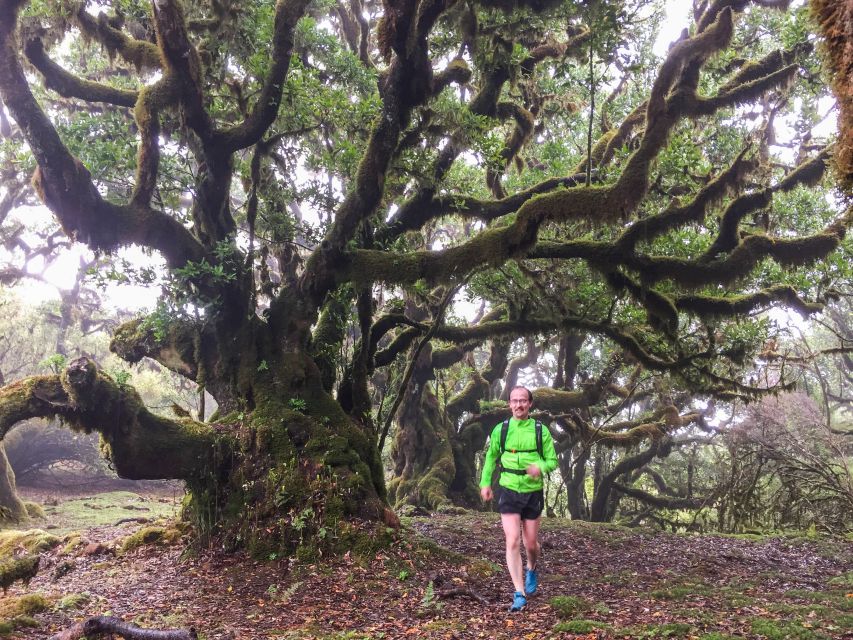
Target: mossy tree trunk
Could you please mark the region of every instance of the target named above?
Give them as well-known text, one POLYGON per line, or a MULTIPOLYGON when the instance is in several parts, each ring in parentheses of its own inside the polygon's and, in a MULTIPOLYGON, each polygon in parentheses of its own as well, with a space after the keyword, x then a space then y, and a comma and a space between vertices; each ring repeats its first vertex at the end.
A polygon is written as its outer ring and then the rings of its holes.
POLYGON ((383 479, 374 435, 353 421, 323 388, 319 369, 306 354, 274 347, 267 326, 252 319, 244 326, 231 329, 230 350, 192 348, 211 339, 200 327, 173 325, 160 337, 134 322, 118 332, 112 349, 137 359, 147 355, 198 380, 200 373, 226 409, 209 424, 187 418, 169 418, 148 412, 134 389, 116 383, 84 358, 72 361, 60 375, 32 377, 0 388, 0 436, 26 418, 57 416, 73 429, 101 432, 104 450, 120 476, 133 479, 176 478, 186 480, 191 496, 189 512, 203 535, 215 535, 227 545, 248 547, 259 552, 294 552, 309 558, 321 547, 347 549, 362 532, 354 522, 397 524, 385 505, 383 479), (230 402, 241 408, 227 411, 230 402))
POLYGON ((3 443, 0 441, 0 524, 22 524, 30 519, 25 505, 17 493, 14 471, 9 463, 3 443))
POLYGON ((392 449, 392 458, 394 462, 394 477, 389 484, 389 494, 392 503, 396 505, 410 504, 433 510, 449 504, 448 491, 455 474, 455 467, 450 424, 439 407, 438 400, 432 388, 433 371, 432 360, 433 353, 430 345, 426 345, 422 350, 415 365, 411 381, 400 406, 397 417, 398 427, 392 449))

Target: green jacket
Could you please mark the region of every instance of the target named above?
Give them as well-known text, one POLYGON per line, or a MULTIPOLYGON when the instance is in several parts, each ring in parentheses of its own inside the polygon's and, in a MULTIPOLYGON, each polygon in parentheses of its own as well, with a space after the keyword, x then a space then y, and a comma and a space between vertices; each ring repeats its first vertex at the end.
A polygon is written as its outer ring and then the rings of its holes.
MULTIPOLYGON (((543 424, 542 435, 544 459, 540 458, 536 449, 535 420, 531 418, 521 421, 511 417, 504 451, 501 461, 502 467, 512 469, 525 469, 531 464, 536 464, 543 473, 538 477, 508 473, 500 473, 499 485, 520 493, 529 493, 543 488, 543 476, 557 468, 558 462, 552 437, 547 426, 543 424), (529 452, 512 453, 512 450, 533 450, 529 452)), ((492 429, 481 477, 480 487, 490 486, 500 451, 501 422, 492 429)))

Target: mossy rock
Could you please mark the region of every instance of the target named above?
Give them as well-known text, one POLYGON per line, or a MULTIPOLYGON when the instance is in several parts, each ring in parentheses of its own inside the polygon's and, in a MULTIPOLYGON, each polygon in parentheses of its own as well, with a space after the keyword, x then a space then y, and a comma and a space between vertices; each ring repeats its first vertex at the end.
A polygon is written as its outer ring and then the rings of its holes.
POLYGON ((155 526, 151 526, 143 528, 131 535, 124 538, 119 548, 119 553, 124 554, 145 545, 152 544, 162 544, 167 545, 179 542, 182 534, 178 529, 155 526))
POLYGON ((32 502, 26 502, 24 503, 28 516, 32 519, 40 519, 42 520, 46 518, 46 514, 42 506, 36 503, 32 502))
POLYGON ((81 534, 76 532, 67 535, 62 538, 64 545, 62 551, 61 550, 62 555, 69 555, 74 553, 79 549, 86 546, 89 542, 86 538, 83 538, 81 534))
POLYGON ((28 586, 30 581, 38 572, 40 561, 40 556, 36 554, 15 558, 13 558, 0 562, 0 587, 5 592, 15 581, 22 581, 25 586, 28 586))
POLYGON ((60 599, 60 601, 56 604, 56 608, 60 610, 67 610, 78 609, 91 601, 91 594, 85 593, 79 593, 69 594, 60 599))
POLYGON ((0 619, 6 622, 10 622, 14 619, 20 616, 31 616, 34 614, 46 611, 51 607, 50 601, 42 595, 34 594, 27 594, 20 596, 5 596, 0 598, 0 619))
POLYGON ((0 532, 0 557, 4 557, 12 556, 15 550, 22 547, 30 554, 45 552, 55 547, 61 543, 61 539, 40 529, 34 529, 32 530, 23 531, 9 530, 0 532))

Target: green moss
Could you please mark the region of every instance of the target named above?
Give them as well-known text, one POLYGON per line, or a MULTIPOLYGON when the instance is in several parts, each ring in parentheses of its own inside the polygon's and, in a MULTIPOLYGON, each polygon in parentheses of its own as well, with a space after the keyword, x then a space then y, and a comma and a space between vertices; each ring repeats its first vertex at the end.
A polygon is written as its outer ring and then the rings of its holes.
POLYGON ((12 596, 0 598, 0 618, 8 621, 18 616, 27 615, 31 615, 45 611, 50 608, 50 602, 43 596, 35 594, 27 594, 22 596, 12 596))
POLYGON ((66 610, 79 609, 84 605, 91 601, 91 594, 85 593, 79 593, 69 594, 65 596, 56 604, 56 608, 60 610, 66 610))
POLYGON ((634 639, 639 638, 683 638, 688 637, 692 634, 693 628, 691 625, 684 623, 667 623, 658 625, 638 625, 615 630, 614 635, 618 637, 626 637, 634 639))
POLYGON ((591 604, 582 597, 574 596, 555 596, 549 600, 549 603, 559 617, 565 619, 573 618, 578 614, 587 611, 591 608, 591 604))
POLYGON ((39 504, 32 502, 25 502, 25 507, 27 511, 28 516, 33 519, 45 519, 46 515, 44 510, 39 504))
POLYGON ((0 588, 2 588, 4 593, 15 582, 21 580, 26 587, 32 578, 37 574, 40 562, 40 556, 35 554, 17 558, 11 558, 0 563, 0 588))
POLYGON ((828 585, 835 587, 848 588, 853 588, 853 572, 848 572, 840 576, 836 576, 828 581, 828 585))
POLYGON ((583 619, 577 619, 568 621, 561 622, 554 626, 553 631, 559 633, 583 634, 587 634, 599 629, 606 629, 610 626, 601 622, 583 619))
POLYGON ((476 559, 468 565, 468 575, 477 578, 487 578, 503 573, 503 567, 495 563, 485 559, 476 559))
POLYGON ((64 546, 61 552, 62 555, 68 555, 73 553, 80 547, 88 543, 79 533, 74 533, 68 535, 63 538, 64 546))
POLYGON ((707 595, 714 591, 706 585, 691 583, 685 584, 675 584, 651 591, 650 595, 656 599, 673 600, 683 600, 698 595, 707 595))
POLYGON ((806 628, 800 623, 795 621, 789 622, 759 618, 751 620, 751 629, 754 634, 762 636, 768 640, 828 640, 828 637, 811 629, 806 628))
POLYGON ((123 554, 147 544, 152 544, 159 543, 168 545, 177 543, 181 537, 181 532, 175 528, 168 528, 157 526, 145 527, 123 539, 119 549, 119 553, 123 554))
POLYGON ((14 530, 0 531, 0 557, 11 556, 16 549, 23 548, 30 554, 45 552, 57 546, 61 541, 59 537, 34 528, 33 530, 20 531, 14 530))

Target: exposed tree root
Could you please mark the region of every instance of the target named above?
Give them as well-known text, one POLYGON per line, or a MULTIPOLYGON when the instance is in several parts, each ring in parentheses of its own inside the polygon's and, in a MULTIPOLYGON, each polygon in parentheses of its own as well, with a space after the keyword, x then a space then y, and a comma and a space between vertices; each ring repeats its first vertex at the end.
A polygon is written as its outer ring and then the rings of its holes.
POLYGON ((53 636, 50 640, 79 640, 85 637, 90 639, 109 634, 115 634, 127 640, 199 640, 195 629, 183 630, 166 630, 144 629, 115 617, 107 616, 92 616, 53 636))
POLYGON ((442 591, 437 594, 437 599, 447 599, 453 597, 459 597, 463 596, 471 598, 486 606, 491 604, 486 598, 469 588, 458 588, 442 591))

